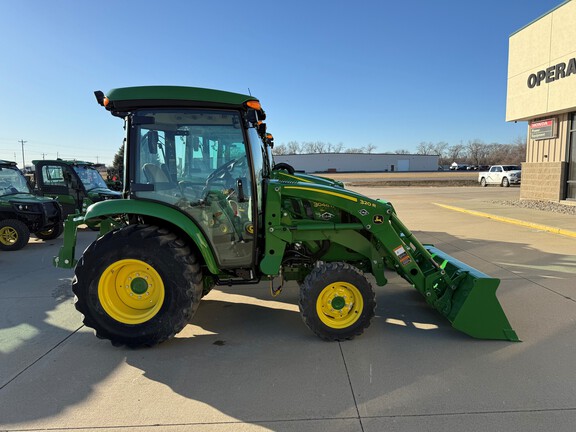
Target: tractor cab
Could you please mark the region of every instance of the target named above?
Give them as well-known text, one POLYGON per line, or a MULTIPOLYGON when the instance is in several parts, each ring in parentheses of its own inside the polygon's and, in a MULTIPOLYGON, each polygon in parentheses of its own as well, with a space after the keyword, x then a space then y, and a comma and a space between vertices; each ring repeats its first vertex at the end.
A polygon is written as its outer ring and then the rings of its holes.
POLYGON ((122 203, 117 205, 98 203, 89 209, 85 219, 87 223, 101 215, 108 216, 114 212, 123 223, 150 224, 167 227, 190 238, 210 270, 220 283, 243 283, 259 280, 257 234, 262 224, 263 179, 270 176, 271 169, 265 147, 265 114, 255 97, 216 90, 186 87, 156 86, 114 89, 105 96, 103 92, 95 92, 97 101, 115 116, 124 119, 126 132, 123 177, 124 190, 122 203))
POLYGON ((212 247, 220 269, 251 269, 254 265, 255 244, 253 240, 260 206, 262 177, 268 168, 263 159, 262 141, 254 127, 245 127, 247 121, 238 110, 194 108, 147 108, 136 110, 128 116, 129 131, 127 151, 129 162, 127 183, 131 199, 158 202, 176 209, 198 226, 212 247))

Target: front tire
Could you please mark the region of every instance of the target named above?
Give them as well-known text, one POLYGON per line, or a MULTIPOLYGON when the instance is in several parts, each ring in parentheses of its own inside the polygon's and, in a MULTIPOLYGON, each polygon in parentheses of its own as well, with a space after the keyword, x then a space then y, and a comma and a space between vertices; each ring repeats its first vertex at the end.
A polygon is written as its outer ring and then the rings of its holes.
POLYGON ((375 295, 371 285, 357 269, 347 263, 325 263, 315 269, 305 278, 301 287, 299 305, 302 318, 307 326, 319 337, 328 341, 340 341, 353 338, 362 334, 365 329, 369 326, 375 312, 375 295))
POLYGON ((508 178, 504 177, 502 180, 502 186, 505 187, 509 187, 510 185, 508 178))
POLYGON ((196 258, 184 242, 168 230, 146 225, 131 225, 108 233, 89 245, 76 267, 72 288, 76 298, 76 309, 84 315, 84 324, 94 329, 97 337, 110 340, 114 346, 124 345, 132 348, 156 345, 172 337, 183 329, 192 318, 200 302, 203 287, 200 266, 196 258))
POLYGON ((13 251, 21 249, 28 243, 30 236, 29 228, 22 222, 16 219, 7 219, 9 220, 0 221, 0 250, 13 251))
POLYGON ((64 230, 63 223, 60 223, 47 230, 41 231, 34 233, 34 235, 38 238, 42 240, 51 240, 55 239, 61 235, 64 230))

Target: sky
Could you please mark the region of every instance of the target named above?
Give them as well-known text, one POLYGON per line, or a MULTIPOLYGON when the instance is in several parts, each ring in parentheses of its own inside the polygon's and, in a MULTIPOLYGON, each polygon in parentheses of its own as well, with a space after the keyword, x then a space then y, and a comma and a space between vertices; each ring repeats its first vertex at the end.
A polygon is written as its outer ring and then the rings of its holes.
POLYGON ((374 146, 374 153, 415 152, 420 142, 464 144, 477 139, 485 143, 509 144, 526 137, 527 122, 507 123, 505 119, 509 36, 565 1, 561 0, 492 0, 476 1, 450 0, 362 1, 316 0, 264 1, 260 2, 175 0, 76 1, 72 0, 0 0, 0 159, 15 160, 20 167, 36 159, 64 158, 111 164, 123 141, 123 123, 97 104, 93 91, 140 85, 175 85, 211 88, 252 95, 259 98, 267 114, 266 122, 277 143, 320 141, 349 148, 374 146))

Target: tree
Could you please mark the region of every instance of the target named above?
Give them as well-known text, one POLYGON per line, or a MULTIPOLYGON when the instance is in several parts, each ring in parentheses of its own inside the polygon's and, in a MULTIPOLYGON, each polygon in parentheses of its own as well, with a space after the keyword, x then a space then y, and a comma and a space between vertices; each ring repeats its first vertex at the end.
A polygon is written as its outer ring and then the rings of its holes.
POLYGON ((466 147, 467 152, 469 160, 473 165, 481 165, 486 163, 488 153, 488 149, 486 145, 481 141, 477 139, 473 141, 469 141, 466 147))
POLYGON ((287 143, 287 153, 285 154, 296 154, 301 153, 301 149, 300 144, 296 141, 291 141, 287 143))
POLYGON ((364 153, 363 148, 347 148, 346 151, 346 153, 355 153, 353 154, 360 153, 364 153))
POLYGON ((112 170, 111 174, 113 175, 117 175, 120 179, 123 178, 124 155, 125 148, 124 143, 123 143, 116 154, 115 155, 113 159, 112 170))
POLYGON ((451 145, 447 150, 448 154, 448 159, 454 162, 461 157, 462 154, 464 150, 464 146, 461 144, 451 145))
POLYGON ((371 143, 364 147, 366 153, 371 154, 377 147, 371 143))
POLYGON ((429 155, 436 154, 435 151, 435 147, 433 143, 429 142, 421 142, 417 147, 416 152, 417 154, 424 155, 429 155))
POLYGON ((272 150, 272 153, 275 155, 285 155, 289 153, 285 144, 281 144, 279 145, 275 145, 272 150))

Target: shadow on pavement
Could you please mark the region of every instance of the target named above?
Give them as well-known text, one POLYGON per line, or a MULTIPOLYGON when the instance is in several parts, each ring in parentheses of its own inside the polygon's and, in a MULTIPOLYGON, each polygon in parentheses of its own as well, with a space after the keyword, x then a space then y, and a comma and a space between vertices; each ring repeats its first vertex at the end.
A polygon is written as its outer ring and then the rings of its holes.
POLYGON ((0 392, 0 424, 61 426, 83 428, 130 425, 191 424, 232 421, 266 424, 275 431, 273 422, 299 420, 377 418, 389 416, 527 409, 575 408, 573 362, 554 363, 556 356, 575 356, 568 340, 574 340, 574 301, 562 292, 574 283, 575 256, 545 253, 517 244, 487 242, 479 239, 462 240, 441 232, 421 232, 416 237, 427 239, 462 261, 503 280, 498 295, 511 322, 524 343, 475 340, 451 328, 449 323, 426 304, 423 298, 403 280, 388 273, 389 285, 376 288, 378 304, 374 321, 361 337, 342 343, 324 343, 307 329, 297 311, 298 286, 289 283, 281 297, 271 298, 266 286, 215 289, 203 300, 193 322, 174 339, 151 349, 133 350, 112 347, 110 343, 96 339, 90 329, 72 330, 74 320, 81 320, 73 309, 68 279, 59 277, 61 270, 48 271, 42 287, 20 275, 8 281, 22 285, 25 293, 3 301, 0 329, 5 330, 25 325, 36 330, 13 349, 2 338, 2 364, 19 364, 18 370, 4 378, 0 392), (555 364, 549 380, 534 371, 546 364, 555 364), (48 290, 54 295, 51 301, 33 302, 32 298, 48 290), (499 250, 499 257, 490 256, 490 250, 499 250), (116 416, 107 417, 105 412, 117 410, 116 416))

